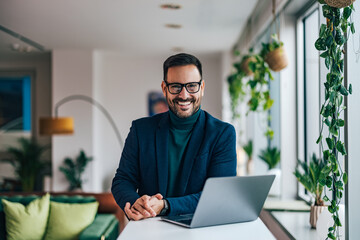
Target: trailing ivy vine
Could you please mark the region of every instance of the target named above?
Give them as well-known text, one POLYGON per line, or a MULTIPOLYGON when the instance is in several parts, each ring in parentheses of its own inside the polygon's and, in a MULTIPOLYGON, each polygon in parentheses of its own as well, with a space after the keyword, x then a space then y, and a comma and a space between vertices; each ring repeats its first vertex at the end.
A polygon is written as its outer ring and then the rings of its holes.
POLYGON ((325 63, 326 67, 329 71, 326 77, 325 88, 325 101, 321 108, 322 123, 320 135, 317 141, 321 148, 324 161, 326 165, 323 169, 320 179, 321 186, 327 186, 332 193, 331 197, 325 192, 323 199, 329 203, 328 210, 332 215, 334 222, 333 226, 328 228, 328 238, 333 239, 339 239, 339 229, 342 225, 339 216, 339 205, 343 196, 344 186, 347 182, 347 174, 342 168, 341 161, 347 153, 344 143, 340 139, 340 134, 341 128, 345 126, 345 121, 340 117, 341 112, 345 110, 343 103, 344 97, 352 93, 351 83, 347 89, 343 82, 344 60, 343 54, 345 53, 344 46, 348 38, 349 30, 354 34, 355 30, 353 23, 350 20, 350 15, 354 9, 352 5, 341 9, 332 7, 326 4, 323 0, 318 0, 322 4, 322 11, 323 15, 326 19, 326 24, 321 24, 319 37, 315 43, 316 50, 322 51, 320 57, 325 59, 325 63), (328 128, 328 133, 324 136, 324 127, 328 128), (321 140, 325 138, 326 146, 321 140))
MULTIPOLYGON (((268 88, 269 81, 274 79, 270 70, 267 64, 264 60, 264 58, 259 55, 254 55, 255 59, 249 63, 249 67, 254 74, 252 79, 247 82, 251 89, 250 94, 250 99, 248 103, 249 107, 249 111, 253 111, 254 112, 259 110, 264 112, 270 109, 274 102, 274 101, 270 96, 270 92, 268 88)), ((273 130, 268 126, 264 136, 270 137, 272 139, 274 134, 273 130)))

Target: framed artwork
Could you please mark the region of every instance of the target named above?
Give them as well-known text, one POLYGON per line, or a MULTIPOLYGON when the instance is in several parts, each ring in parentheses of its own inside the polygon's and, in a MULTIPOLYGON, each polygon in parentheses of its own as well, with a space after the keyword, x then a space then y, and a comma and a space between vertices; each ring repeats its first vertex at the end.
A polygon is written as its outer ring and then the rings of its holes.
POLYGON ((149 116, 152 116, 156 114, 162 113, 168 111, 168 105, 164 96, 162 92, 150 92, 148 95, 148 102, 149 116))

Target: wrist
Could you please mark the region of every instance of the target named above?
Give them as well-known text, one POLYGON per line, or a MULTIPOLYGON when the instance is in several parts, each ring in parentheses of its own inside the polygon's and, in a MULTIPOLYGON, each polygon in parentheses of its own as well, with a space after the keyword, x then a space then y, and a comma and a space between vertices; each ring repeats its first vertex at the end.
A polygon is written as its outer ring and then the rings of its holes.
POLYGON ((164 205, 162 209, 163 210, 161 210, 159 215, 163 216, 168 214, 169 210, 169 204, 167 200, 165 199, 162 200, 164 205))

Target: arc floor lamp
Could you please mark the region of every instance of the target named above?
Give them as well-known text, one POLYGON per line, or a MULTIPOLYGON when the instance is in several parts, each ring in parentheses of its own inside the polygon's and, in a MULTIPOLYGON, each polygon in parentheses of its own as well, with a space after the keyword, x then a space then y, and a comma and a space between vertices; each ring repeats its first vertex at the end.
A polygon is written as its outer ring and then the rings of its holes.
POLYGON ((58 110, 60 106, 70 101, 79 100, 87 102, 97 107, 105 116, 110 123, 115 133, 119 143, 121 150, 123 147, 123 142, 119 131, 113 119, 110 114, 99 102, 88 96, 84 95, 71 95, 64 98, 56 103, 54 111, 55 113, 55 117, 44 117, 40 118, 40 135, 71 134, 74 132, 74 122, 72 117, 58 117, 58 110))

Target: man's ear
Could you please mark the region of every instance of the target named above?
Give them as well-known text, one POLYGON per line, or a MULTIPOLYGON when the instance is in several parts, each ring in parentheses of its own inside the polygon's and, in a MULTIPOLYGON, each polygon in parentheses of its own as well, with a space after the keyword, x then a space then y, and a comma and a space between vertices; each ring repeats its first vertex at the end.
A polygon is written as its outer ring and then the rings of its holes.
POLYGON ((164 97, 166 98, 166 87, 167 89, 165 81, 162 81, 161 86, 164 97))
POLYGON ((203 79, 201 85, 201 89, 202 93, 201 91, 202 96, 204 96, 205 85, 205 81, 203 79))

